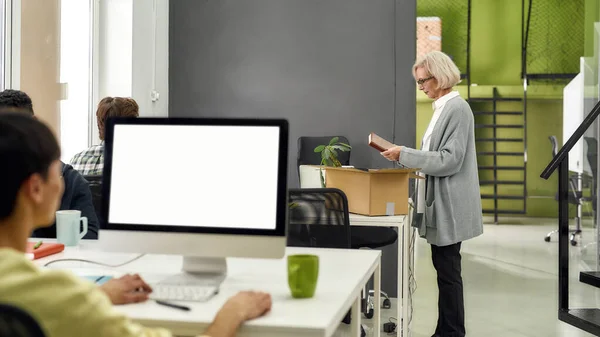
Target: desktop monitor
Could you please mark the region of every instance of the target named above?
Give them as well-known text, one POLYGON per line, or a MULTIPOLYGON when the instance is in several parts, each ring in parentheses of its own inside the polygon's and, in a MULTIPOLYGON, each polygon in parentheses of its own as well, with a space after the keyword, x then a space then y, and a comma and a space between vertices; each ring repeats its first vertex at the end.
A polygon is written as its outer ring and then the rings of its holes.
POLYGON ((109 119, 106 128, 103 185, 103 216, 107 224, 99 234, 100 248, 109 251, 184 255, 183 270, 192 273, 226 273, 225 257, 283 258, 286 244, 287 194, 288 122, 281 119, 140 118, 109 119))

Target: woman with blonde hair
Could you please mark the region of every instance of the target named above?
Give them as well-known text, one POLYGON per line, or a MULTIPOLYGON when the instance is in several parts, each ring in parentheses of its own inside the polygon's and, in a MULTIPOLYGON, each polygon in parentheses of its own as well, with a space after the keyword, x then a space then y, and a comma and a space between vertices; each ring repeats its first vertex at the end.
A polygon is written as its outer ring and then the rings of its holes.
POLYGON ((418 228, 420 236, 426 239, 431 246, 433 264, 437 272, 437 280, 439 292, 437 326, 433 337, 465 337, 463 286, 461 271, 461 261, 460 248, 463 241, 479 236, 483 233, 481 203, 475 143, 473 114, 468 104, 453 87, 460 82, 460 72, 451 59, 444 53, 435 51, 418 58, 413 67, 413 75, 420 90, 433 100, 434 114, 422 139, 421 150, 414 149, 403 146, 396 146, 382 153, 384 157, 407 167, 420 169, 420 174, 426 179, 419 179, 417 183, 415 212, 412 225, 418 228))

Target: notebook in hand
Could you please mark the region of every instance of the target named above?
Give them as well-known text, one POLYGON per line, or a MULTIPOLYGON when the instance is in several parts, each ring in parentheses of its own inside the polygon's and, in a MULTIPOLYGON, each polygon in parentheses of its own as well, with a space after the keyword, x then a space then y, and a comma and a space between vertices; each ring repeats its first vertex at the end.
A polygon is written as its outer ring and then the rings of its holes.
POLYGON ((394 144, 388 141, 374 133, 369 134, 369 146, 370 146, 376 149, 381 152, 385 151, 395 146, 394 144))
POLYGON ((30 260, 34 260, 54 254, 62 252, 64 249, 64 244, 58 243, 54 243, 44 242, 36 248, 33 248, 36 246, 36 242, 27 242, 27 248, 26 255, 30 260))

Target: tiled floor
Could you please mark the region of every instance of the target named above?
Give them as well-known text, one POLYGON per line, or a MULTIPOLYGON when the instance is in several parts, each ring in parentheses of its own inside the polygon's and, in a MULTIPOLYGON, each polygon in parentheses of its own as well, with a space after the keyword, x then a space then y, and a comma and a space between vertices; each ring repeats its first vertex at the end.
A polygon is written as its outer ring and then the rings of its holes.
MULTIPOLYGON (((465 242, 462 247, 467 336, 502 337, 586 337, 591 335, 559 321, 557 317, 557 265, 558 247, 555 236, 550 243, 544 242, 543 237, 556 226, 552 220, 540 220, 540 225, 486 225, 484 236, 465 242)), ((416 277, 417 287, 414 297, 414 318, 412 322, 412 337, 428 337, 432 335, 437 318, 437 290, 435 272, 430 260, 430 248, 423 239, 418 239, 416 250, 416 277)), ((580 247, 571 247, 571 282, 570 295, 571 307, 600 307, 600 290, 578 282, 578 274, 580 270, 595 269, 597 246, 593 245, 584 250, 580 247)), ((582 241, 583 245, 592 241, 595 236, 595 229, 585 229, 582 241)), ((342 325, 335 336, 349 336, 348 326, 342 325)), ((390 310, 382 310, 382 321, 395 313, 390 310)), ((368 332, 372 329, 369 320, 364 320, 368 332)))

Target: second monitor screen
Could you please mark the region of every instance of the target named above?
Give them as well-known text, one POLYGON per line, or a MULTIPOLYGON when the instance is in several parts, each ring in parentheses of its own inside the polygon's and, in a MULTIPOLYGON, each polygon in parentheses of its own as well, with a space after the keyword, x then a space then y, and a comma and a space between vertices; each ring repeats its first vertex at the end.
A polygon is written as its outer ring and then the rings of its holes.
POLYGON ((114 133, 109 212, 108 217, 109 223, 256 229, 275 229, 276 225, 279 137, 280 129, 274 126, 136 125, 115 125, 114 133))

